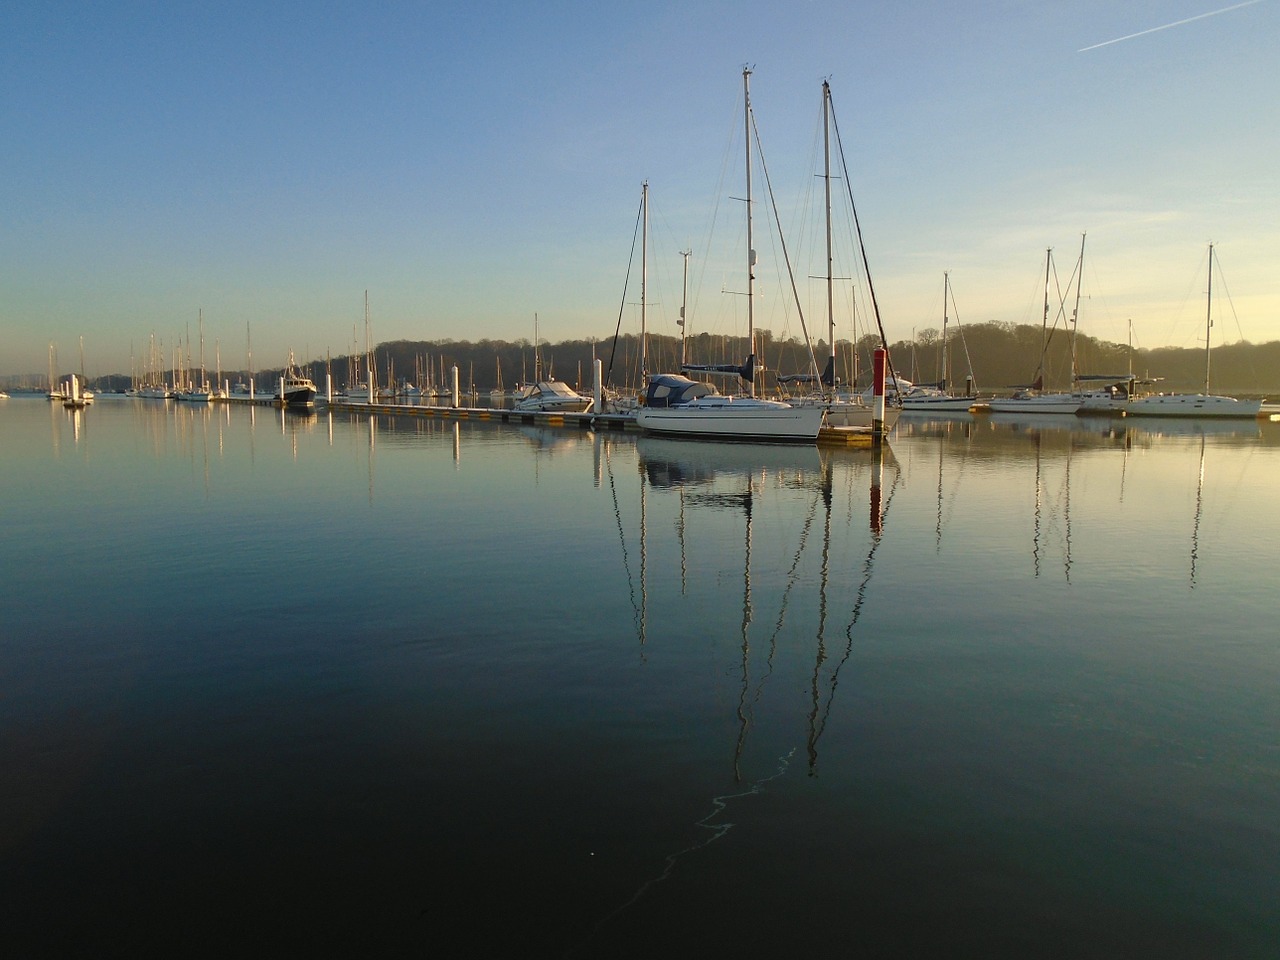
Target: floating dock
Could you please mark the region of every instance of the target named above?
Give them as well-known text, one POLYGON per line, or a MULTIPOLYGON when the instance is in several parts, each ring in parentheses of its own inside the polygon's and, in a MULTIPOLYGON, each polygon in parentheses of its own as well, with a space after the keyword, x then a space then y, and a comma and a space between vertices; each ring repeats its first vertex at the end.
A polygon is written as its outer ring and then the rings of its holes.
MULTIPOLYGON (((386 416, 430 417, 444 419, 472 420, 563 427, 574 426, 599 430, 626 431, 639 431, 634 415, 527 411, 517 411, 505 408, 395 403, 375 403, 319 400, 315 408, 347 413, 366 413, 386 416)), ((874 446, 875 438, 871 429, 864 427, 824 427, 819 432, 816 442, 821 445, 854 448, 874 446)), ((233 394, 220 399, 224 402, 276 407, 282 406, 277 398, 233 394)))

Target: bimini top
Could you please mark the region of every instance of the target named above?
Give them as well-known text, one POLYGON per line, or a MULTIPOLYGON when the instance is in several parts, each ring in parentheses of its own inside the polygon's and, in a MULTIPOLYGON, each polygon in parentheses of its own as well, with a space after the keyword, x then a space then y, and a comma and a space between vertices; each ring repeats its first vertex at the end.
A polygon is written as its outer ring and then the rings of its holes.
POLYGON ((545 397, 552 396, 567 399, 580 399, 579 395, 563 381, 551 380, 539 382, 532 393, 545 397))
POLYGON ((681 406, 699 398, 717 394, 715 388, 709 384, 692 380, 681 375, 673 374, 658 374, 650 377, 646 393, 645 406, 655 408, 681 406))

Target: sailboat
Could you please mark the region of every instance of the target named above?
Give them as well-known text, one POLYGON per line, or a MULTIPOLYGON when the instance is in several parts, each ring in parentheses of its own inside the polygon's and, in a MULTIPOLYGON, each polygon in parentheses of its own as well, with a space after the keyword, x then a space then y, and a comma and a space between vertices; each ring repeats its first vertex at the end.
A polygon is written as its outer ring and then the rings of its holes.
POLYGON ((54 344, 50 342, 48 350, 48 364, 49 368, 48 377, 48 390, 46 394, 46 398, 51 401, 60 401, 65 399, 65 393, 61 386, 55 383, 56 349, 54 344))
POLYGON ((175 398, 182 401, 206 403, 212 401, 212 391, 207 381, 203 350, 204 346, 202 308, 198 313, 199 347, 200 377, 200 385, 188 384, 188 388, 175 393, 175 398))
POLYGON ((709 384, 672 373, 655 374, 647 377, 644 402, 635 415, 638 426, 646 433, 702 439, 814 443, 824 422, 825 410, 819 405, 801 406, 756 397, 756 375, 759 371, 754 346, 754 269, 756 261, 752 231, 751 156, 750 144, 753 124, 749 88, 750 68, 744 68, 743 73, 746 169, 747 304, 749 356, 741 368, 730 365, 684 365, 684 371, 735 375, 749 385, 749 395, 738 397, 722 395, 709 384))
POLYGON ((496 383, 494 388, 492 388, 489 395, 492 400, 499 400, 505 397, 501 368, 501 362, 500 357, 496 357, 496 383))
POLYGON ((151 336, 147 368, 142 384, 137 392, 137 397, 149 399, 168 399, 174 396, 168 385, 161 367, 162 344, 158 346, 153 332, 151 336))
MULTIPOLYGON (((1044 363, 1047 352, 1050 279, 1052 271, 1052 248, 1048 248, 1046 256, 1044 309, 1042 323, 1042 351, 1035 381, 1008 398, 994 398, 988 402, 990 413, 1003 414, 1009 413, 1035 416, 1043 414, 1066 415, 1075 415, 1081 410, 1086 398, 1077 391, 1055 392, 1044 392, 1044 363)), ((1073 330, 1071 337, 1073 384, 1075 376, 1075 347, 1073 330)), ((1084 242, 1082 235, 1080 260, 1077 269, 1082 275, 1084 242)), ((1077 315, 1081 279, 1077 274, 1077 315)))
MULTIPOLYGON (((948 335, 950 290, 949 273, 944 272, 943 321, 941 340, 939 347, 941 361, 940 380, 934 387, 916 384, 899 396, 903 413, 962 412, 967 411, 976 404, 986 402, 975 396, 957 396, 949 392, 950 380, 950 361, 948 335)), ((972 383, 971 375, 968 383, 972 383)))
POLYGON ((1127 415, 1142 416, 1243 418, 1259 416, 1263 400, 1241 400, 1233 397, 1210 394, 1211 331, 1213 324, 1213 267, 1215 256, 1214 246, 1211 242, 1208 249, 1208 285, 1206 315, 1204 392, 1199 394, 1157 394, 1131 399, 1125 407, 1127 415))
POLYGON ((83 404, 92 404, 96 398, 94 392, 89 389, 87 385, 88 381, 85 374, 84 359, 84 352, 83 335, 79 339, 80 370, 78 395, 83 404))
POLYGON ((365 354, 366 368, 364 381, 360 380, 360 358, 357 354, 349 358, 349 382, 343 394, 344 400, 372 403, 374 399, 371 378, 373 368, 370 338, 370 320, 368 294, 366 289, 365 294, 365 354))
MULTIPOLYGON (((870 428, 874 425, 875 416, 871 398, 855 393, 841 393, 837 391, 836 372, 836 335, 834 309, 834 263, 832 238, 831 151, 832 105, 829 81, 823 81, 822 102, 824 173, 827 328, 829 352, 825 369, 819 376, 813 373, 776 376, 779 385, 808 384, 817 388, 817 393, 788 399, 794 405, 819 405, 825 408, 827 426, 870 428)), ((887 406, 884 412, 883 428, 888 431, 895 426, 900 412, 896 406, 887 406)), ((843 151, 840 145, 841 158, 843 163, 843 151)))

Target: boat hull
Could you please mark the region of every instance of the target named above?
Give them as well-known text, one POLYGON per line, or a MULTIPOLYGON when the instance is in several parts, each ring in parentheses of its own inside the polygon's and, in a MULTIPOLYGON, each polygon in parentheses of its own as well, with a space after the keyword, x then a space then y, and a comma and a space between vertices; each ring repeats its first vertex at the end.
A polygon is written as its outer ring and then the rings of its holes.
POLYGON ((795 406, 767 401, 735 401, 731 398, 715 398, 719 402, 693 403, 672 407, 642 407, 636 414, 637 425, 648 434, 693 439, 803 443, 816 443, 818 433, 824 421, 824 408, 817 406, 795 406))
MULTIPOLYGON (((866 405, 835 402, 825 407, 827 425, 835 427, 856 427, 869 428, 873 426, 873 409, 866 405)), ((883 426, 885 430, 891 430, 897 422, 901 411, 898 407, 885 405, 883 426)))
POLYGON ((1063 415, 1076 415, 1084 402, 1081 397, 1068 395, 1038 397, 993 399, 987 402, 990 413, 1042 415, 1046 414, 1063 415))
POLYGON ((315 407, 317 392, 313 385, 293 388, 286 388, 284 394, 284 405, 290 407, 315 407))
POLYGON ((1128 416, 1203 418, 1255 418, 1260 416, 1263 400, 1242 400, 1225 396, 1186 394, 1163 394, 1131 400, 1124 409, 1128 416))
POLYGON ((566 400, 540 400, 533 398, 520 402, 513 407, 513 412, 540 412, 579 413, 587 411, 591 405, 592 401, 589 397, 570 401, 566 400))
POLYGON ((988 402, 975 397, 962 397, 941 396, 937 397, 913 398, 902 398, 901 403, 901 411, 905 414, 925 414, 941 412, 967 412, 976 404, 984 404, 988 402))

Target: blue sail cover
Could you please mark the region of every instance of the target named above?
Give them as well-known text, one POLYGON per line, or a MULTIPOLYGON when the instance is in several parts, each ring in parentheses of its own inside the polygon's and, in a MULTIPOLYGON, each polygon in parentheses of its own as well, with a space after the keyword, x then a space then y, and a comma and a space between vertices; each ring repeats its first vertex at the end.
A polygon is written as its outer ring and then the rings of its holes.
POLYGON ((680 406, 700 397, 712 395, 717 393, 713 386, 675 374, 657 374, 649 379, 645 400, 645 406, 657 408, 680 406))

